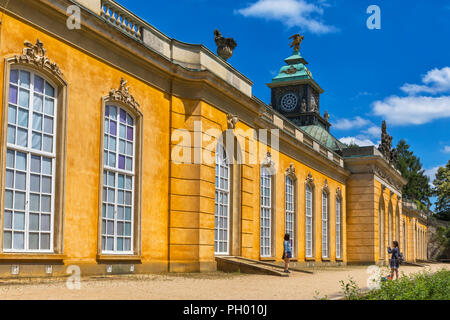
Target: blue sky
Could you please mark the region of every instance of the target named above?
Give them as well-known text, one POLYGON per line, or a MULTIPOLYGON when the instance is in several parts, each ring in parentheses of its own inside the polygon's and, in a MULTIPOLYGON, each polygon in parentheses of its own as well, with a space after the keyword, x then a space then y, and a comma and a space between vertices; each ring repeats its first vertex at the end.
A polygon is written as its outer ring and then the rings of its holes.
POLYGON ((393 1, 367 0, 259 0, 237 1, 188 0, 166 1, 117 0, 123 5, 170 37, 186 42, 203 44, 214 52, 216 48, 213 36, 214 29, 218 28, 225 37, 233 37, 238 44, 233 57, 228 62, 254 82, 253 94, 265 102, 270 103, 270 89, 266 86, 284 64, 284 59, 290 55, 289 37, 297 32, 305 35, 301 50, 315 79, 325 91, 321 99, 321 111, 328 110, 331 115, 332 134, 346 142, 353 140, 362 145, 379 144, 381 121, 387 119, 388 131, 394 138, 394 144, 404 138, 419 157, 430 175, 450 160, 450 0, 399 0, 393 1), (378 5, 381 10, 381 30, 368 30, 366 23, 370 15, 365 12, 370 5, 378 5))

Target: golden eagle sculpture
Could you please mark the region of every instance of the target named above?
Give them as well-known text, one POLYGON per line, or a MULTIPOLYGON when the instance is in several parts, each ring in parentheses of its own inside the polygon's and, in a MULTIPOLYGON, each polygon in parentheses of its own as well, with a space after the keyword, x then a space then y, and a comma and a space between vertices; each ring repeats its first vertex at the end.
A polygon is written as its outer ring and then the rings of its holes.
POLYGON ((294 51, 298 51, 300 50, 300 46, 303 40, 304 40, 304 36, 300 36, 300 34, 296 34, 289 38, 290 40, 293 39, 292 43, 291 44, 291 48, 294 48, 294 51))

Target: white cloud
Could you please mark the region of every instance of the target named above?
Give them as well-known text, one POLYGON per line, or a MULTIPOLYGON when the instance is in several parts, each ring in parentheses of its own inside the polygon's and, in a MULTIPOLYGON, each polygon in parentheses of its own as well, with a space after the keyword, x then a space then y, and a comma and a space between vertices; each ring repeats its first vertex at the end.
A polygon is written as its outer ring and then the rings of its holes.
POLYGON ((371 123, 369 120, 359 117, 359 116, 352 119, 341 119, 336 121, 338 122, 333 123, 333 128, 338 130, 342 130, 357 129, 366 126, 370 125, 371 123))
POLYGON ((374 112, 375 114, 384 118, 391 124, 402 125, 418 125, 425 124, 437 119, 450 117, 450 96, 433 97, 421 96, 409 96, 407 97, 391 96, 382 101, 377 101, 373 104, 374 112))
POLYGON ((381 137, 381 135, 382 131, 380 126, 372 126, 365 130, 364 129, 363 133, 369 135, 369 136, 374 138, 377 137, 377 138, 381 137))
POLYGON ((441 165, 443 166, 439 166, 426 170, 425 171, 425 175, 429 177, 430 179, 430 184, 432 184, 435 179, 436 175, 438 171, 441 167, 445 167, 445 165, 441 165))
POLYGON ((443 150, 441 151, 445 153, 450 153, 450 146, 445 146, 443 150))
POLYGON ((421 93, 435 94, 447 92, 450 92, 450 67, 445 67, 441 69, 434 69, 428 72, 422 79, 423 85, 411 84, 406 84, 400 89, 409 95, 413 95, 421 93))
POLYGON ((339 31, 336 27, 324 24, 320 19, 323 15, 326 4, 324 1, 320 1, 315 4, 308 2, 305 0, 259 0, 245 8, 235 11, 238 13, 246 17, 265 18, 263 19, 279 21, 289 27, 299 27, 306 31, 318 34, 324 34, 339 31))
POLYGON ((368 139, 364 139, 363 137, 345 137, 340 139, 341 142, 346 144, 348 145, 355 144, 361 147, 368 146, 375 146, 375 143, 368 139))
POLYGON ((438 119, 446 118, 450 117, 450 96, 442 93, 450 92, 450 67, 445 67, 441 69, 434 69, 428 72, 422 79, 423 84, 419 85, 411 84, 406 84, 400 89, 408 95, 404 97, 394 95, 386 98, 382 101, 380 100, 373 103, 373 110, 374 114, 382 117, 387 120, 390 124, 399 125, 420 125, 428 123, 438 119))

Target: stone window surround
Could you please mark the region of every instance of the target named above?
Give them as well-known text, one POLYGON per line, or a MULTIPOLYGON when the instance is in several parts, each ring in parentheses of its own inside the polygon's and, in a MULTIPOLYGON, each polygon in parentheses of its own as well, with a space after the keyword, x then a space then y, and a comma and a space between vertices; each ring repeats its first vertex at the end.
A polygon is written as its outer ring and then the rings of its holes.
POLYGON ((99 172, 99 189, 98 224, 97 261, 108 261, 121 260, 140 261, 142 252, 142 237, 141 233, 142 213, 142 173, 143 155, 142 151, 143 147, 143 114, 136 106, 136 104, 128 103, 115 99, 111 95, 102 97, 101 108, 101 134, 99 172), (134 203, 133 248, 133 255, 121 254, 102 254, 102 223, 103 185, 104 157, 104 121, 106 106, 110 104, 125 110, 133 116, 135 121, 135 160, 134 158, 135 170, 134 203))
MULTIPOLYGON (((58 124, 56 134, 56 156, 54 202, 54 226, 53 253, 46 255, 51 259, 60 260, 64 251, 64 208, 67 146, 67 126, 68 92, 68 85, 62 74, 50 68, 46 64, 42 65, 37 64, 32 61, 18 59, 19 56, 15 55, 5 58, 4 75, 4 84, 10 83, 9 82, 11 68, 15 68, 32 71, 40 75, 54 84, 57 90, 57 122, 58 124)), ((9 86, 4 85, 3 93, 2 133, 0 155, 0 170, 5 173, 6 167, 7 137, 8 102, 9 96, 9 86)), ((5 180, 4 173, 0 182, 0 193, 1 191, 0 204, 1 210, 0 223, 3 229, 4 221, 4 202, 5 180)), ((3 232, 2 230, 0 240, 0 248, 3 253, 3 232)), ((12 253, 8 253, 7 256, 17 256, 20 254, 12 253)), ((26 254, 27 256, 36 255, 42 256, 42 254, 26 254)))

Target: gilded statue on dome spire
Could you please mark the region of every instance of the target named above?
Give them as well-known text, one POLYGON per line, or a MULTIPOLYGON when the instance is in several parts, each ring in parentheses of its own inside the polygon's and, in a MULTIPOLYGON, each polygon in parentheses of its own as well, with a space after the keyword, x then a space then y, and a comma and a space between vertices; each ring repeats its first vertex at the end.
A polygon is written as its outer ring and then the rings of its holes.
POLYGON ((304 36, 299 35, 301 34, 296 34, 291 37, 288 39, 293 39, 293 40, 291 44, 291 48, 293 48, 295 49, 293 50, 298 52, 300 50, 300 46, 303 40, 304 40, 304 36))

